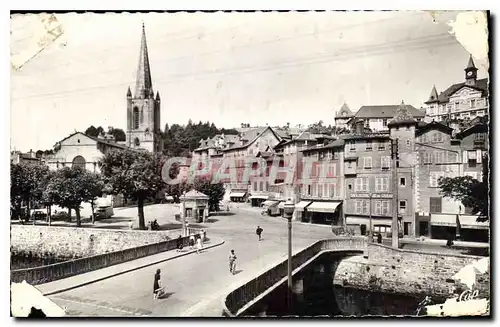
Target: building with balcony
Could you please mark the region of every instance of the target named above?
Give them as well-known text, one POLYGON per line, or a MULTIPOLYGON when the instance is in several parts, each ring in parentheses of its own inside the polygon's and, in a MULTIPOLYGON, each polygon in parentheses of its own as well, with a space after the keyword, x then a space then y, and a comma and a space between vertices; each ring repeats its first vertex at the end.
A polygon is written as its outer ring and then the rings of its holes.
POLYGON ((483 122, 474 125, 454 136, 451 128, 438 122, 434 121, 416 131, 416 151, 418 159, 415 182, 416 216, 418 222, 417 234, 434 238, 444 239, 455 238, 458 230, 461 240, 488 241, 489 224, 476 222, 477 216, 471 214, 470 208, 466 208, 458 201, 443 197, 439 189, 439 177, 450 177, 469 176, 480 181, 482 180, 483 163, 488 150, 487 124, 483 122))
POLYGON ((300 190, 300 202, 296 203, 295 212, 295 219, 305 222, 338 226, 344 226, 343 212, 344 186, 343 162, 344 150, 344 140, 341 139, 327 142, 327 144, 319 143, 315 146, 310 147, 301 151, 303 155, 303 170, 301 175, 301 179, 297 186, 300 190))
POLYGON ((468 120, 487 115, 489 110, 488 93, 488 79, 477 79, 477 73, 478 69, 475 66, 472 56, 470 56, 468 63, 464 70, 465 72, 465 81, 460 83, 454 84, 449 87, 438 95, 437 88, 433 86, 429 97, 425 104, 426 115, 425 122, 451 120, 468 120))

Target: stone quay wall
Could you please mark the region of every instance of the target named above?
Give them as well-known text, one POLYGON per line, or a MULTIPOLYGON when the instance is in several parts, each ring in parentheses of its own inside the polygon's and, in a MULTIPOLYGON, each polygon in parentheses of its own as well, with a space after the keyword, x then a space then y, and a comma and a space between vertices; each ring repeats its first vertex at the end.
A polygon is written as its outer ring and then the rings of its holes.
MULTIPOLYGON (((11 225, 11 253, 27 253, 31 252, 33 256, 43 257, 48 255, 53 257, 65 259, 70 258, 80 258, 119 251, 136 247, 163 242, 176 238, 181 234, 181 230, 159 231, 120 230, 96 228, 58 227, 49 226, 17 225, 11 225)), ((190 229, 190 233, 198 233, 199 229, 190 229)))
MULTIPOLYGON (((344 258, 332 263, 331 270, 334 285, 357 288, 363 290, 419 296, 424 295, 446 297, 459 285, 452 279, 453 275, 466 265, 483 258, 475 256, 448 254, 396 249, 379 244, 367 244, 365 237, 342 238, 337 238, 319 241, 293 255, 292 266, 294 276, 298 274, 299 270, 324 253, 329 252, 338 252, 348 254, 363 252, 364 255, 357 255, 344 258), (368 259, 364 258, 368 254, 368 259)), ((287 270, 287 258, 281 262, 265 270, 255 278, 247 281, 227 295, 222 304, 223 308, 222 315, 226 317, 235 317, 241 315, 248 309, 257 304, 267 294, 278 286, 286 282, 287 270)), ((478 284, 474 287, 480 290, 480 295, 489 290, 489 275, 485 274, 478 278, 478 284)))
MULTIPOLYGON (((226 317, 234 317, 241 313, 253 305, 272 287, 278 283, 283 283, 286 278, 288 269, 288 258, 271 267, 264 270, 254 279, 247 281, 227 295, 223 302, 223 306, 222 315, 226 317)), ((292 257, 292 270, 299 268, 306 262, 325 250, 343 252, 362 252, 366 246, 365 238, 361 238, 337 237, 339 238, 319 241, 296 253, 292 257)))
MULTIPOLYGON (((351 287, 365 290, 404 294, 420 297, 428 296, 441 298, 445 298, 454 293, 459 285, 452 277, 462 268, 475 261, 482 259, 483 257, 453 254, 441 254, 419 251, 395 249, 381 244, 369 244, 367 248, 368 258, 355 257, 345 258, 333 264, 332 271, 334 284, 340 286, 351 287)), ((489 273, 480 276, 475 287, 484 295, 489 292, 489 273)))
MULTIPOLYGON (((49 265, 25 269, 11 270, 10 277, 12 283, 19 283, 24 280, 33 285, 46 283, 114 265, 128 261, 175 249, 177 245, 177 238, 180 234, 180 230, 175 230, 166 233, 157 231, 125 231, 93 229, 37 226, 12 226, 11 243, 11 252, 20 251, 32 251, 36 254, 50 253, 67 257, 72 255, 77 258, 49 265), (101 237, 101 244, 97 247, 81 241, 86 236, 97 235, 101 237), (85 249, 81 250, 74 243, 78 244, 85 249), (43 236, 45 232, 45 241, 40 241, 43 236), (110 242, 110 246, 106 247, 106 242, 110 242), (141 242, 140 237, 147 238, 141 242), (61 242, 57 249, 57 241, 61 242), (100 249, 101 253, 93 250, 100 249), (123 244, 119 245, 120 239, 123 244), (107 231, 111 235, 106 235, 107 231), (126 236, 127 232, 131 235, 126 236), (34 238, 37 234, 38 239, 34 238), (76 241, 71 242, 72 238, 76 241), (22 246, 24 241, 26 245, 22 246), (29 239, 30 235, 33 239, 29 239)), ((189 234, 199 235, 201 230, 189 228, 189 234)), ((189 236, 181 238, 184 246, 188 246, 189 236)))

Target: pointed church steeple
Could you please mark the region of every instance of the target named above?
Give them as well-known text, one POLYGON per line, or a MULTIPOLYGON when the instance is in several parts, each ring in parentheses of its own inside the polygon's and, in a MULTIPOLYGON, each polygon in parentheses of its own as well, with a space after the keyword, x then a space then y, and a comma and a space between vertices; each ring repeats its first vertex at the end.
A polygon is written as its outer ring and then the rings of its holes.
POLYGON ((160 96, 158 91, 157 90, 156 96, 156 100, 160 101, 158 100, 160 100, 160 96))
POLYGON ((132 96, 131 90, 129 85, 127 92, 127 98, 131 98, 132 96))
POLYGON ((428 104, 438 102, 438 94, 435 86, 434 84, 430 94, 429 99, 424 103, 428 104))
POLYGON ((467 65, 466 70, 469 69, 476 69, 473 59, 472 55, 470 55, 469 60, 467 65))
POLYGON ((133 95, 137 98, 145 98, 149 96, 152 91, 152 83, 148 52, 146 38, 145 27, 143 22, 142 27, 142 33, 140 51, 137 73, 136 82, 135 94, 133 95))

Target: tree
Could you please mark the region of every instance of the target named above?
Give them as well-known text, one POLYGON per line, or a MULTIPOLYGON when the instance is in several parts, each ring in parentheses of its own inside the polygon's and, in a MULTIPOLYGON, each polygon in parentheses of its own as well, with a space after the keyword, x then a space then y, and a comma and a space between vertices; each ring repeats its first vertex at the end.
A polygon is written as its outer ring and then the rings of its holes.
POLYGON ((158 155, 143 151, 135 151, 131 150, 114 150, 107 153, 99 162, 99 166, 104 177, 104 182, 110 186, 113 194, 121 194, 133 200, 137 200, 138 208, 139 225, 140 229, 145 229, 144 208, 144 202, 149 198, 154 198, 158 192, 162 190, 165 184, 161 178, 162 160, 158 155))
POLYGON ((98 137, 99 133, 99 132, 96 127, 95 127, 92 125, 86 129, 85 134, 92 137, 98 137))
POLYGON ((21 164, 11 164, 11 206, 14 210, 14 214, 16 217, 20 214, 22 202, 26 202, 27 212, 25 218, 28 222, 30 215, 31 207, 31 203, 39 201, 42 195, 42 190, 44 186, 45 177, 49 171, 49 167, 42 165, 38 165, 19 163, 21 164))
POLYGON ((489 220, 489 161, 487 156, 485 156, 482 161, 483 169, 483 177, 481 182, 469 176, 463 176, 451 178, 449 177, 439 179, 439 187, 441 192, 444 196, 461 202, 466 207, 471 209, 472 214, 481 214, 481 217, 476 220, 481 221, 485 221, 489 220))
POLYGON ((82 202, 92 202, 102 191, 103 184, 99 175, 90 172, 80 167, 75 166, 71 168, 67 167, 57 170, 44 191, 44 202, 56 204, 62 207, 75 210, 77 227, 81 226, 80 206, 82 202))
POLYGON ((114 128, 111 133, 114 137, 116 142, 122 142, 126 141, 126 136, 125 132, 121 129, 117 128, 114 128))
POLYGON ((222 182, 216 183, 211 183, 211 180, 208 178, 197 178, 194 182, 194 187, 196 190, 209 196, 208 205, 209 207, 209 211, 219 211, 219 202, 223 199, 225 192, 224 186, 222 182))

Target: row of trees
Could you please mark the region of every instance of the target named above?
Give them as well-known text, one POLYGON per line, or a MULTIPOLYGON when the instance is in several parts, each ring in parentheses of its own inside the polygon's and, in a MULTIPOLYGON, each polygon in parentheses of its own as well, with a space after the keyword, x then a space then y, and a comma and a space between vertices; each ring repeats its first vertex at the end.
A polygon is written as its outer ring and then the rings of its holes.
POLYGON ((31 209, 30 204, 35 203, 48 207, 49 220, 51 216, 50 207, 56 205, 71 210, 75 210, 77 226, 81 226, 80 209, 82 202, 90 202, 93 209, 93 203, 94 199, 102 194, 103 182, 99 175, 90 172, 80 167, 65 167, 56 171, 50 171, 47 166, 40 165, 22 164, 11 164, 11 190, 10 194, 11 204, 11 209, 13 218, 20 218, 23 216, 22 211, 22 203, 26 203, 26 212, 24 216, 25 221, 29 220, 31 209))
POLYGON ((92 137, 104 136, 106 134, 113 135, 115 139, 115 141, 119 142, 123 142, 126 141, 126 136, 125 132, 121 129, 112 127, 113 126, 109 126, 107 131, 106 131, 100 126, 96 127, 92 125, 85 130, 85 134, 92 137))
MULTIPOLYGON (((212 211, 219 210, 218 206, 224 195, 224 188, 222 183, 212 184, 209 178, 196 178, 193 184, 182 183, 177 185, 167 185, 162 178, 162 169, 166 158, 160 155, 139 151, 128 150, 124 151, 116 150, 107 153, 98 163, 102 174, 96 174, 79 167, 66 167, 52 172, 45 165, 11 164, 11 207, 13 218, 21 217, 21 206, 23 202, 27 204, 25 219, 28 220, 30 215, 30 203, 37 203, 47 207, 55 205, 71 210, 75 210, 77 226, 81 226, 80 207, 82 203, 89 202, 94 213, 94 201, 103 193, 121 195, 133 201, 137 201, 139 224, 140 229, 145 229, 144 205, 148 200, 152 200, 165 191, 172 196, 179 202, 181 195, 193 188, 209 196, 209 206, 212 211)), ((178 173, 177 167, 172 167, 169 173, 170 177, 175 178, 178 173)), ((51 213, 48 209, 49 220, 51 213)), ((92 217, 94 223, 95 218, 93 213, 92 217)))

